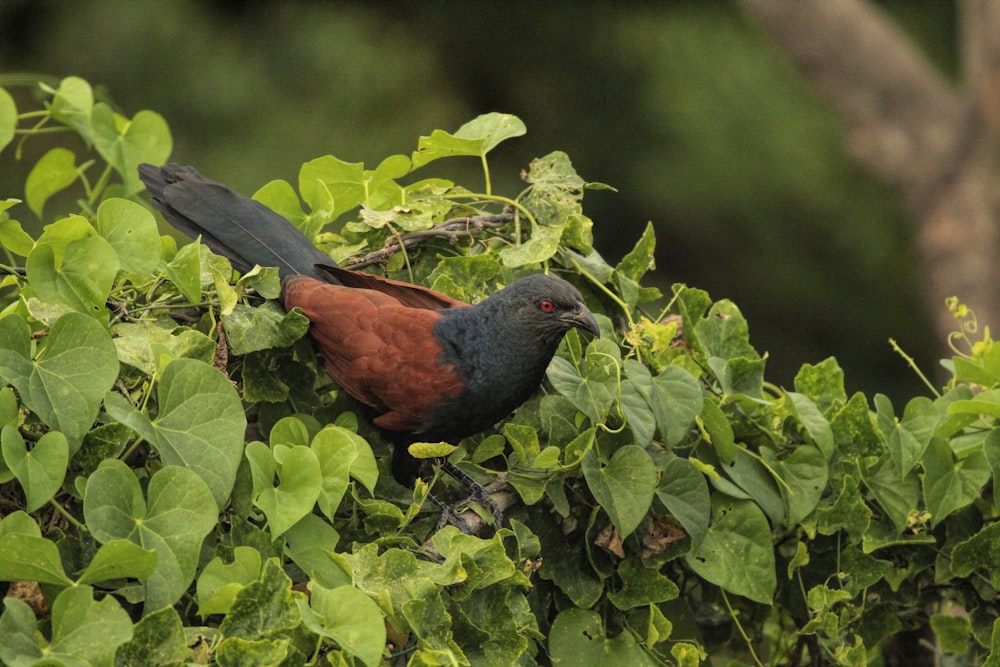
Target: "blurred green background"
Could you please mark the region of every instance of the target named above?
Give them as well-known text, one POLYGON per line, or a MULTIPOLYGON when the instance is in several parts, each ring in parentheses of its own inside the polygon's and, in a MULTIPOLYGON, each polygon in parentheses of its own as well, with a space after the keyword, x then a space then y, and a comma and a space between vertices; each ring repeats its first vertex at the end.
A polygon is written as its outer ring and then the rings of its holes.
MULTIPOLYGON (((249 194, 275 177, 296 182, 299 164, 324 153, 373 166, 386 155, 413 151, 418 136, 437 128, 452 130, 482 112, 503 111, 523 118, 529 133, 490 154, 496 192, 519 192, 518 174, 534 156, 565 150, 584 179, 612 184, 618 191, 589 192, 585 202, 603 255, 614 261, 627 251, 649 219, 658 231, 657 281, 687 283, 736 302, 750 321, 751 341, 769 356, 769 378, 788 387, 800 365, 835 355, 845 370, 848 391, 882 392, 902 401, 926 390, 888 343, 891 336, 931 374, 945 343, 934 338, 927 314, 941 305, 921 301, 907 221, 892 194, 846 158, 838 121, 734 3, 720 0, 657 2, 516 2, 404 3, 245 1, 0 0, 0 75, 83 76, 127 116, 147 107, 163 115, 173 131, 174 158, 249 194)), ((953 2, 942 0, 880 2, 946 75, 955 69, 953 2)), ((0 175, 0 196, 23 198, 23 174, 6 153, 0 175)), ((25 171, 43 150, 31 144, 23 159, 25 171)), ((33 214, 20 206, 11 213, 29 225, 33 214)), ((32 90, 18 87, 19 105, 32 90)))

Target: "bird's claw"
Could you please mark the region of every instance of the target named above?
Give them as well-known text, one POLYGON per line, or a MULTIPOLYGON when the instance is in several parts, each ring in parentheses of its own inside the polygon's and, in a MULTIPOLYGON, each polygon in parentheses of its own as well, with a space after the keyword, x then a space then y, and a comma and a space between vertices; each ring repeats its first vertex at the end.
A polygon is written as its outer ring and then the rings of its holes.
POLYGON ((492 514, 497 530, 502 526, 503 514, 499 507, 483 486, 455 464, 443 458, 440 463, 441 469, 465 486, 469 491, 471 496, 465 501, 472 500, 478 503, 492 514))
POLYGON ((464 534, 472 534, 471 528, 466 521, 463 520, 451 505, 449 505, 432 494, 428 494, 427 498, 441 510, 441 514, 434 530, 436 532, 448 525, 452 525, 459 529, 464 534))

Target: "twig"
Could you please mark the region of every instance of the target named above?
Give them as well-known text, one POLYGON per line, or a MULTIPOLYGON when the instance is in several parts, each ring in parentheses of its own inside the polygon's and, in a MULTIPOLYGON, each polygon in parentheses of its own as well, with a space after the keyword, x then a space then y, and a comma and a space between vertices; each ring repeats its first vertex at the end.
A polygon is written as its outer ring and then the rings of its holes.
POLYGON ((371 252, 359 258, 347 261, 347 266, 352 269, 358 269, 386 261, 391 256, 404 249, 408 249, 430 238, 442 237, 454 242, 460 239, 474 236, 485 230, 501 227, 514 219, 513 213, 506 212, 498 214, 449 219, 428 229, 415 231, 389 238, 382 249, 371 252))

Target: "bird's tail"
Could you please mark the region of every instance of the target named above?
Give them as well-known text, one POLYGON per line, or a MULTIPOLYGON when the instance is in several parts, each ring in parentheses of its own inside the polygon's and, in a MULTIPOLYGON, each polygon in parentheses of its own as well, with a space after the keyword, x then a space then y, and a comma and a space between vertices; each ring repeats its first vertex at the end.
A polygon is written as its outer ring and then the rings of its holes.
POLYGON ((193 168, 172 163, 159 167, 147 163, 138 166, 139 174, 151 195, 153 204, 171 225, 193 238, 200 235, 204 243, 214 252, 230 259, 236 269, 245 272, 255 265, 278 267, 282 277, 301 274, 327 280, 314 269, 313 264, 336 264, 284 218, 259 202, 235 192, 223 184, 207 179, 193 168))

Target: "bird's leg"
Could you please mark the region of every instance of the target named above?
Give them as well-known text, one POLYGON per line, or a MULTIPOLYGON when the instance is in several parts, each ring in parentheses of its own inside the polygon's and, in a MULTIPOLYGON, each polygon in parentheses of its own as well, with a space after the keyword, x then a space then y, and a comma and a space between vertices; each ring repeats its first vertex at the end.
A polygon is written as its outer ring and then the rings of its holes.
POLYGON ((457 466, 446 459, 439 459, 441 469, 465 486, 470 492, 470 499, 477 502, 491 512, 494 518, 497 530, 502 526, 503 516, 502 512, 495 502, 489 495, 483 486, 457 466))

